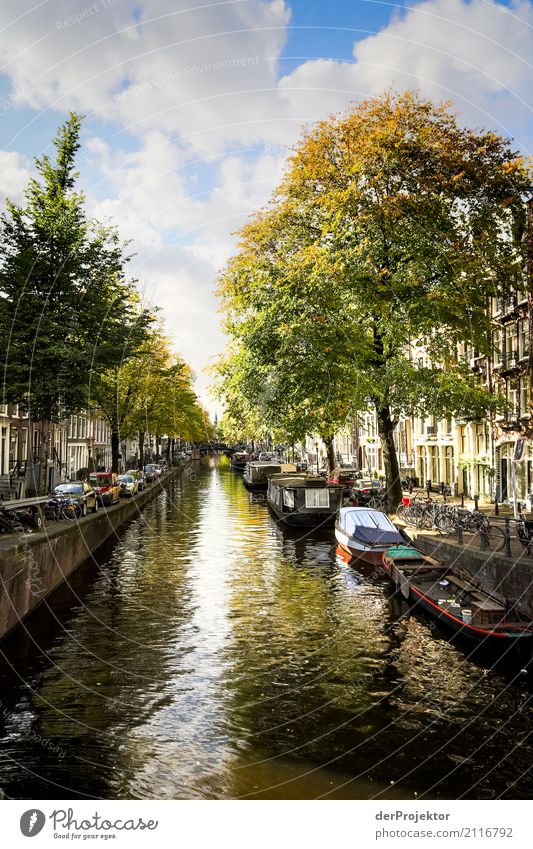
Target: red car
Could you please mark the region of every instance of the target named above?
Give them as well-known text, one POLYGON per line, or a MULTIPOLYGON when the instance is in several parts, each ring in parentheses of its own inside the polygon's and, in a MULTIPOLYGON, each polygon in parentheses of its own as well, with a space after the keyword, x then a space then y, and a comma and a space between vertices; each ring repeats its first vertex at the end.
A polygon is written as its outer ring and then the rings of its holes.
POLYGON ((347 467, 345 468, 338 467, 333 470, 328 477, 328 483, 335 484, 341 484, 344 488, 344 494, 349 494, 351 489, 357 484, 360 474, 356 469, 347 467))
POLYGON ((120 483, 116 474, 112 472, 99 472, 90 474, 88 482, 96 493, 99 501, 103 505, 111 505, 119 502, 120 496, 120 483))

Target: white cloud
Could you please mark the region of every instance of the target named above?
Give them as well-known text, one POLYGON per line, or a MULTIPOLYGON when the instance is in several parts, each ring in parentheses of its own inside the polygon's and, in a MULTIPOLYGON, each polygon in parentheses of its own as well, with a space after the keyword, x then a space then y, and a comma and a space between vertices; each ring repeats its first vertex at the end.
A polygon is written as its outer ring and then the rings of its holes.
POLYGON ((405 10, 380 32, 354 44, 354 63, 323 60, 304 63, 280 81, 280 89, 290 107, 316 114, 345 109, 350 100, 378 93, 391 86, 398 89, 417 88, 424 94, 438 100, 452 100, 466 123, 494 127, 504 132, 514 132, 524 148, 530 150, 533 143, 532 125, 533 89, 533 5, 525 0, 519 0, 510 8, 488 0, 429 0, 405 10))
POLYGON ((23 191, 27 184, 30 175, 30 171, 28 163, 25 157, 14 151, 0 151, 0 206, 4 205, 6 197, 13 202, 20 203, 23 197, 23 191))
MULTIPOLYGON (((237 0, 205 2, 158 0, 100 0, 75 11, 69 0, 39 5, 19 19, 19 0, 4 0, 0 8, 0 58, 14 90, 13 106, 23 101, 37 109, 80 109, 104 122, 85 146, 87 173, 101 175, 98 183, 86 184, 88 197, 97 197, 90 210, 99 217, 112 217, 124 238, 133 238, 138 274, 163 309, 178 346, 199 374, 213 352, 223 346, 213 292, 216 273, 234 248, 234 233, 254 210, 265 204, 281 174, 288 146, 297 139, 302 124, 346 108, 351 101, 377 93, 388 87, 415 87, 435 99, 452 99, 465 122, 513 132, 526 151, 533 145, 531 114, 532 103, 533 5, 527 0, 514 0, 511 8, 490 0, 427 0, 394 13, 390 23, 378 33, 354 43, 352 61, 325 59, 304 62, 280 80, 278 61, 286 39, 290 10, 283 0, 237 0)), ((0 188, 15 196, 27 179, 27 162, 17 153, 3 152, 0 188)))

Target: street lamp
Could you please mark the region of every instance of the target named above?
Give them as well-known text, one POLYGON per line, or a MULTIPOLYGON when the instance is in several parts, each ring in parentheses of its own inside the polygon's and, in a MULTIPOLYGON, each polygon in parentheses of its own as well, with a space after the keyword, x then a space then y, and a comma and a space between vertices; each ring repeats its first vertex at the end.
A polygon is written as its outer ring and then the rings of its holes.
POLYGON ((94 436, 90 436, 86 438, 87 449, 88 451, 88 470, 90 474, 93 470, 92 465, 92 451, 94 444, 94 436))
POLYGON ((318 445, 318 441, 315 441, 316 459, 316 471, 318 476, 320 471, 319 466, 319 456, 318 451, 319 447, 318 445))

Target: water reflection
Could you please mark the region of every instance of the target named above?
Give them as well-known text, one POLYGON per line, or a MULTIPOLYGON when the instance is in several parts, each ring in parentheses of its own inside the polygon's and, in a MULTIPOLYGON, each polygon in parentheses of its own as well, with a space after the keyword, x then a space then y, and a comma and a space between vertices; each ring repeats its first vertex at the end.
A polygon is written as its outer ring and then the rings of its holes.
POLYGON ((3 645, 0 759, 0 783, 6 795, 25 798, 83 797, 140 798, 369 798, 531 796, 529 734, 532 707, 528 691, 506 663, 504 671, 489 669, 489 659, 472 658, 391 594, 388 583, 374 568, 351 564, 339 554, 329 531, 301 533, 281 528, 269 514, 262 493, 250 494, 226 465, 192 467, 125 529, 118 544, 103 549, 94 563, 86 564, 22 632, 3 645))

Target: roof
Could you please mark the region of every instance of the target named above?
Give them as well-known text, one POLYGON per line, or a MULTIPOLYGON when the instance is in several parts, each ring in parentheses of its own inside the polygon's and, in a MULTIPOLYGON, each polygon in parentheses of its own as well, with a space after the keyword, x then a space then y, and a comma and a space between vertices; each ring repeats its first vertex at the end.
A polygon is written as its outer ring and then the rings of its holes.
POLYGON ((326 479, 320 476, 309 475, 305 473, 298 474, 284 473, 280 473, 268 476, 269 480, 282 487, 295 488, 299 487, 304 488, 316 488, 341 489, 341 486, 336 484, 329 484, 326 479))

